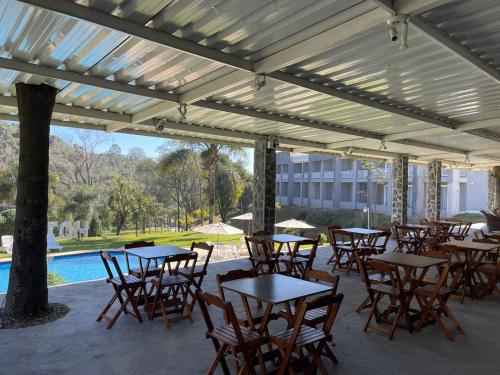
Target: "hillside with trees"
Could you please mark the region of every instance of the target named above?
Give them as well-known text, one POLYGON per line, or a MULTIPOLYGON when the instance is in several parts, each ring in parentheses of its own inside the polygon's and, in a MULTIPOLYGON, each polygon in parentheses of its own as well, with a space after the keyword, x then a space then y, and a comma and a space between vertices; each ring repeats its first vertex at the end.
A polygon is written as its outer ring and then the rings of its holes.
MULTIPOLYGON (((58 221, 91 220, 89 235, 98 235, 104 231, 112 231, 118 234, 124 230, 134 230, 138 233, 144 233, 152 228, 173 227, 180 231, 186 231, 193 227, 214 220, 215 215, 225 221, 234 213, 246 212, 251 209, 252 178, 239 159, 244 150, 206 144, 196 145, 169 141, 159 150, 160 156, 156 159, 147 156, 143 149, 134 146, 125 155, 117 144, 113 144, 109 134, 101 132, 85 130, 74 130, 72 140, 51 135, 50 142, 49 220, 58 221)), ((19 145, 19 129, 17 124, 0 122, 0 234, 12 234, 13 227, 19 145)))

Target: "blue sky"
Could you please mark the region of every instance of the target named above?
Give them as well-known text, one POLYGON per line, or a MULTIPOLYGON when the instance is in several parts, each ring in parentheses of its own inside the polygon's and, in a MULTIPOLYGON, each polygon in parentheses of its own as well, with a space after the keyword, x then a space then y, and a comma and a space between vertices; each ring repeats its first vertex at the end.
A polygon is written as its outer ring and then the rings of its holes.
MULTIPOLYGON (((137 147, 142 148, 149 157, 157 158, 159 155, 156 149, 165 143, 165 139, 158 138, 116 133, 108 133, 110 138, 109 142, 99 147, 98 152, 102 152, 107 151, 112 144, 116 144, 120 146, 123 154, 127 154, 130 148, 137 147)), ((66 140, 70 140, 74 138, 74 129, 57 126, 51 126, 51 135, 58 136, 66 140)), ((243 160, 246 164, 247 169, 251 172, 253 172, 253 149, 247 148, 245 150, 248 156, 243 160)))

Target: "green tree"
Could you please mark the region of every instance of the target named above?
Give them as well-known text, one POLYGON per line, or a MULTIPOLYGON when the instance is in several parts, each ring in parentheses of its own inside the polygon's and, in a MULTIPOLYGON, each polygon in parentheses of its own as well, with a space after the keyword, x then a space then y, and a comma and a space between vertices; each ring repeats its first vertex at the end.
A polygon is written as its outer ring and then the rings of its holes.
POLYGON ((223 222, 227 221, 229 215, 236 207, 239 199, 243 193, 244 189, 244 185, 239 174, 234 162, 231 162, 226 156, 218 161, 216 171, 217 175, 216 186, 216 205, 223 222))
POLYGON ((189 212, 193 210, 198 202, 198 197, 197 193, 201 179, 199 174, 201 169, 199 167, 200 160, 198 154, 188 148, 182 148, 174 151, 164 156, 160 161, 160 170, 165 179, 165 187, 170 198, 176 203, 177 209, 177 227, 180 231, 180 212, 182 207, 184 214, 184 229, 188 231, 188 220, 189 212))
MULTIPOLYGON (((80 220, 82 223, 89 218, 92 212, 92 208, 94 203, 96 199, 95 189, 89 185, 84 184, 76 187, 71 190, 69 198, 65 206, 65 211, 71 213, 76 220, 80 220)), ((80 240, 80 234, 78 230, 77 239, 80 240)))
POLYGON ((116 228, 116 235, 119 235, 126 224, 127 220, 131 215, 135 207, 135 190, 132 183, 121 176, 115 178, 109 194, 108 206, 113 215, 116 228))

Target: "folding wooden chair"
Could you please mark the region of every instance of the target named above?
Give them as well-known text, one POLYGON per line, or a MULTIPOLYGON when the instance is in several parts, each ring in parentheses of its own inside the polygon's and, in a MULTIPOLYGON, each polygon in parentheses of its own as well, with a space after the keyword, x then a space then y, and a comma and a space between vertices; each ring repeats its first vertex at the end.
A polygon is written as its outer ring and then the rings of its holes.
MULTIPOLYGON (((191 309, 194 309, 196 301, 196 295, 192 289, 198 290, 202 290, 202 285, 204 278, 207 274, 208 265, 215 245, 210 245, 204 242, 193 242, 190 249, 192 251, 203 250, 207 252, 204 263, 202 266, 195 265, 192 277, 193 288, 189 288, 188 291, 192 298, 191 309)), ((177 273, 184 276, 188 277, 192 267, 189 266, 189 261, 186 261, 183 266, 178 269, 177 273)))
MULTIPOLYGON (((235 316, 240 324, 246 327, 250 326, 248 318, 248 314, 250 314, 254 323, 259 324, 264 316, 265 310, 260 301, 257 301, 257 304, 253 306, 247 305, 249 306, 234 309, 235 316)), ((253 278, 258 276, 255 269, 247 270, 237 269, 229 271, 225 274, 217 274, 216 277, 220 298, 224 301, 226 301, 224 290, 221 286, 226 282, 247 278, 253 278)), ((272 313, 269 320, 273 320, 277 318, 277 314, 272 313)))
POLYGON ((303 278, 305 271, 312 270, 312 266, 316 255, 318 244, 318 239, 308 239, 296 243, 292 252, 291 256, 285 255, 281 256, 279 260, 285 265, 285 274, 299 278, 303 278), (302 251, 299 249, 307 246, 311 246, 308 257, 299 256, 298 254, 302 251))
MULTIPOLYGON (((130 268, 129 255, 126 251, 125 256, 128 274, 133 275, 141 279, 143 274, 144 269, 141 258, 139 258, 139 268, 130 268)), ((154 241, 136 241, 124 244, 124 249, 126 250, 136 248, 156 246, 155 245, 154 241)), ((158 261, 156 258, 154 261, 154 267, 150 267, 147 272, 146 277, 157 276, 159 273, 158 261)))
MULTIPOLYGON (((334 229, 331 233, 332 246, 334 250, 334 258, 332 272, 336 270, 345 272, 347 277, 355 264, 357 267, 356 254, 361 243, 361 239, 355 239, 353 233, 339 229, 334 229), (345 262, 341 262, 345 255, 347 259, 345 262)), ((359 267, 354 269, 359 272, 359 267)))
MULTIPOLYGON (((321 238, 321 234, 316 230, 310 229, 304 229, 299 232, 299 236, 307 238, 313 240, 317 240, 319 244, 319 242, 321 238)), ((305 258, 309 258, 312 250, 306 249, 305 250, 301 250, 297 251, 297 256, 303 257, 305 258)))
POLYGON ((108 275, 106 282, 111 284, 113 287, 115 292, 113 296, 101 313, 98 316, 97 321, 104 319, 108 322, 107 328, 111 329, 114 325, 122 313, 130 314, 136 318, 139 322, 143 322, 141 315, 138 309, 138 301, 140 298, 141 292, 145 292, 145 283, 140 279, 132 275, 123 275, 116 257, 112 256, 105 251, 100 251, 100 255, 108 275), (120 303, 120 307, 113 317, 110 317, 106 314, 117 299, 120 303), (112 264, 118 276, 114 275, 109 263, 112 264), (130 304, 132 308, 132 312, 128 311, 126 307, 130 304), (139 292, 137 298, 135 294, 139 292))
POLYGON ((397 223, 394 227, 394 232, 396 241, 397 241, 399 252, 406 252, 412 254, 419 254, 423 249, 423 244, 429 236, 429 229, 425 229, 415 228, 410 226, 404 225, 397 225, 397 223))
POLYGON ((251 260, 253 268, 259 273, 263 274, 280 273, 279 260, 277 256, 274 252, 273 243, 265 240, 262 240, 257 237, 245 237, 245 239, 248 251, 251 256, 251 260))
POLYGON ((437 277, 433 281, 424 280, 425 285, 419 287, 415 289, 414 294, 419 304, 422 311, 415 330, 420 331, 423 326, 431 321, 430 318, 432 317, 438 326, 444 333, 449 340, 453 340, 453 337, 442 320, 443 314, 447 316, 452 322, 456 329, 463 334, 465 333, 458 321, 447 306, 447 301, 455 289, 446 286, 450 266, 449 262, 450 256, 438 251, 428 251, 422 254, 423 256, 449 260, 443 265, 437 266, 437 277))
POLYGON ((329 241, 332 248, 333 252, 332 256, 329 259, 326 264, 329 265, 333 263, 336 263, 338 256, 338 250, 335 245, 335 244, 339 246, 340 246, 342 241, 339 240, 341 239, 336 239, 339 241, 335 242, 334 241, 333 236, 333 232, 336 230, 341 229, 341 226, 331 225, 327 227, 327 235, 328 241, 329 241))
POLYGON ((364 333, 369 328, 389 335, 389 340, 393 339, 395 331, 401 317, 405 317, 410 333, 412 332, 413 327, 408 310, 411 293, 403 288, 402 281, 399 272, 398 267, 384 262, 372 260, 368 260, 361 263, 364 268, 364 275, 368 274, 367 269, 369 268, 378 273, 381 280, 388 276, 390 281, 387 283, 374 282, 368 277, 364 277, 371 304, 371 309, 364 327, 364 333), (385 311, 396 310, 396 316, 388 330, 381 326, 381 323, 388 321, 382 315, 378 306, 384 296, 389 297, 389 308, 385 311), (375 316, 376 324, 371 324, 371 320, 375 316))
POLYGON ((256 374, 252 359, 257 355, 262 374, 267 374, 266 368, 259 350, 261 345, 266 344, 267 338, 256 332, 245 327, 239 325, 231 302, 226 302, 214 295, 197 291, 198 302, 207 327, 207 338, 211 339, 217 354, 207 372, 207 375, 213 375, 219 363, 225 375, 231 375, 226 360, 226 356, 230 356, 233 361, 237 374, 256 374), (215 328, 206 305, 212 305, 222 310, 225 322, 221 327, 215 328))
POLYGON ((155 291, 152 305, 149 312, 149 317, 152 321, 157 308, 159 306, 167 328, 174 322, 187 319, 192 323, 192 308, 188 301, 189 290, 193 284, 193 276, 198 253, 194 252, 193 253, 177 255, 163 258, 163 262, 160 271, 159 276, 152 279, 153 290, 155 291), (181 263, 190 264, 190 269, 186 276, 178 273, 179 268, 181 263), (179 314, 172 318, 167 317, 173 313, 179 314))
POLYGON ((387 245, 391 237, 392 233, 389 231, 382 231, 378 233, 373 235, 369 236, 367 241, 366 242, 366 246, 372 248, 376 253, 377 254, 383 254, 386 250, 387 249, 387 245))
MULTIPOLYGON (((245 242, 249 256, 249 259, 251 263, 253 268, 255 268, 257 264, 257 262, 254 258, 254 253, 253 249, 249 246, 245 236, 245 242)), ((252 237, 256 237, 261 236, 270 235, 271 233, 267 231, 261 230, 260 231, 256 231, 252 233, 252 237)))
POLYGON ((451 237, 452 237, 456 240, 463 241, 468 235, 468 233, 472 225, 472 222, 468 222, 470 223, 463 223, 459 225, 458 232, 454 233, 451 233, 451 237))
POLYGON ((316 298, 310 301, 301 301, 295 310, 293 327, 286 330, 270 336, 271 342, 277 346, 281 356, 279 363, 280 367, 278 371, 278 375, 289 374, 295 374, 297 368, 301 366, 309 369, 311 373, 315 373, 318 367, 322 374, 328 374, 321 357, 332 338, 331 330, 344 296, 341 294, 334 295, 328 294, 316 298), (320 329, 308 325, 304 324, 304 320, 308 312, 320 309, 325 310, 325 317, 320 329), (312 357, 312 368, 309 367, 308 359, 312 357))

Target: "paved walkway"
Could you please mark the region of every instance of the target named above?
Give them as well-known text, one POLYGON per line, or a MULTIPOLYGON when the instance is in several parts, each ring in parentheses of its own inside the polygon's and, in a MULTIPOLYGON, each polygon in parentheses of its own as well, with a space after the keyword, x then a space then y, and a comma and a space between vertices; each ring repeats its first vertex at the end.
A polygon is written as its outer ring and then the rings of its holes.
MULTIPOLYGON (((50 301, 69 304, 71 311, 64 319, 42 326, 24 329, 0 331, 0 373, 16 375, 33 374, 107 374, 180 374, 184 375, 203 374, 215 354, 210 342, 204 336, 205 328, 199 309, 195 309, 193 325, 185 321, 166 329, 161 319, 139 323, 129 317, 122 317, 112 330, 107 330, 104 323, 95 323, 95 318, 112 293, 111 286, 99 281, 50 288, 50 301)), ((480 301, 465 300, 464 306, 452 301, 450 305, 466 331, 466 336, 456 336, 455 342, 450 342, 434 327, 426 327, 422 332, 413 334, 397 329, 394 341, 390 343, 385 335, 372 331, 363 334, 362 327, 368 313, 357 314, 353 311, 365 295, 365 290, 359 279, 359 275, 354 273, 347 277, 342 274, 339 288, 346 296, 334 327, 337 346, 334 350, 341 363, 333 367, 328 363, 331 372, 339 375, 350 374, 468 374, 497 373, 500 366, 498 339, 500 335, 500 297, 496 296, 480 301)), ((216 292, 214 274, 240 267, 248 267, 248 259, 214 263, 209 268, 209 275, 205 283, 205 290, 216 292)), ((327 248, 322 248, 316 263, 322 269, 331 251, 327 248)), ((282 329, 284 325, 273 322, 272 330, 282 329)))

